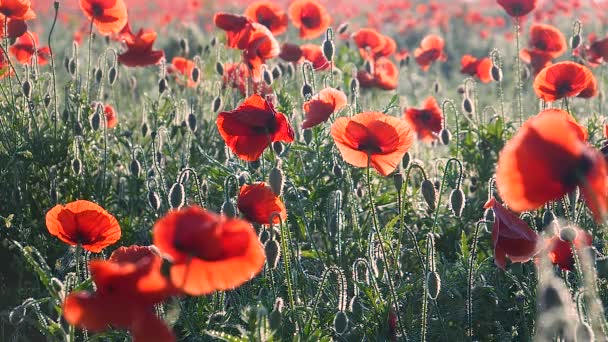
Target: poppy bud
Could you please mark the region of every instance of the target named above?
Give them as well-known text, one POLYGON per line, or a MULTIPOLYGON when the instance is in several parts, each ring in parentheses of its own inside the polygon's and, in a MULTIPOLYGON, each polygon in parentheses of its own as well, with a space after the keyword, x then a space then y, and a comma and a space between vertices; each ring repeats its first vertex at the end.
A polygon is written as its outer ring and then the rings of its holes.
POLYGON ((581 42, 581 38, 580 34, 577 34, 573 36, 572 35, 570 43, 572 50, 574 50, 576 49, 580 46, 581 42))
POLYGON ((269 269, 273 270, 277 268, 280 257, 280 247, 278 242, 274 239, 270 239, 264 243, 264 249, 266 257, 267 264, 269 269))
POLYGON ((271 72, 266 69, 264 69, 263 74, 263 78, 264 82, 268 85, 270 85, 272 84, 274 80, 271 72))
POLYGON ((189 47, 188 40, 184 38, 181 38, 179 41, 179 45, 182 52, 182 53, 187 54, 188 54, 189 50, 189 47))
POLYGON ((100 68, 96 68, 94 71, 95 79, 96 83, 100 83, 103 77, 103 70, 100 68))
POLYGON ((239 186, 242 186, 246 184, 249 177, 249 173, 245 171, 244 171, 240 173, 237 180, 238 180, 239 186))
POLYGON ((410 163, 411 159, 410 153, 408 152, 406 152, 403 157, 402 160, 402 165, 403 169, 407 169, 410 163))
POLYGON ((144 121, 141 126, 141 132, 143 137, 146 137, 149 131, 149 129, 148 125, 146 121, 144 121))
POLYGON ((212 111, 214 112, 218 112, 220 109, 222 105, 222 99, 220 96, 216 96, 213 102, 212 107, 212 111))
POLYGON ((216 62, 215 69, 217 73, 221 76, 223 76, 224 72, 224 68, 222 63, 218 62, 216 62))
POLYGON ((222 214, 228 217, 235 217, 236 215, 236 208, 232 200, 228 199, 227 200, 226 199, 222 205, 221 210, 221 212, 222 214))
POLYGON ((491 208, 487 208, 484 212, 484 221, 490 222, 494 222, 495 218, 493 209, 491 208))
POLYGON ((101 116, 99 112, 99 110, 95 110, 93 114, 91 115, 89 119, 91 127, 94 131, 96 131, 100 128, 101 120, 101 116))
POLYGON ((436 204, 436 192, 435 188, 433 184, 430 180, 427 179, 422 182, 421 187, 421 191, 424 199, 427 204, 431 210, 435 210, 436 204))
POLYGON ((81 160, 77 157, 73 159, 71 164, 72 170, 75 175, 80 175, 82 170, 81 160))
POLYGON ((303 132, 303 137, 306 144, 306 145, 310 145, 311 142, 313 137, 313 133, 311 129, 304 129, 303 132))
POLYGON ((438 94, 441 90, 441 84, 437 81, 435 81, 433 87, 435 94, 438 94))
POLYGON ((72 59, 69 60, 68 69, 69 72, 73 77, 76 73, 77 69, 77 65, 76 60, 72 58, 72 59))
POLYGON ((437 299, 438 296, 440 292, 441 286, 441 279, 438 273, 434 271, 427 273, 426 282, 427 291, 429 298, 433 300, 437 299))
POLYGON ((158 85, 159 93, 162 94, 166 91, 168 87, 167 80, 165 78, 161 78, 158 85))
POLYGON ((564 228, 560 230, 560 239, 567 242, 571 242, 575 240, 576 238, 577 233, 576 229, 575 229, 571 227, 564 227, 564 228))
POLYGON ((477 185, 478 181, 478 178, 474 176, 471 176, 470 179, 471 184, 473 185, 477 185))
POLYGON ((130 165, 130 171, 133 176, 137 178, 140 176, 141 169, 141 165, 139 161, 138 160, 134 158, 131 162, 130 165))
POLYGON ((399 172, 398 172, 393 175, 393 181, 395 188, 398 193, 400 192, 403 186, 404 180, 402 174, 399 172))
POLYGON ((282 71, 281 71, 280 67, 279 67, 275 65, 272 69, 272 76, 274 79, 278 79, 282 75, 282 71))
POLYGON ((335 177, 339 179, 341 179, 343 176, 343 172, 342 168, 339 164, 335 163, 334 164, 332 168, 332 171, 335 177))
POLYGON ((116 81, 118 77, 118 72, 116 68, 117 67, 112 66, 109 70, 108 79, 110 85, 113 85, 116 81))
POLYGON ((347 30, 349 26, 348 22, 345 22, 341 24, 337 29, 338 34, 344 34, 347 30))
POLYGON ((443 145, 448 145, 451 139, 451 132, 446 128, 445 128, 441 130, 440 135, 440 139, 443 145))
POLYGON ((545 210, 542 217, 543 227, 545 227, 549 225, 557 219, 557 218, 553 211, 551 210, 545 210))
POLYGON ((356 94, 358 94, 359 90, 359 82, 357 78, 352 78, 350 82, 350 89, 351 93, 356 94))
POLYGON ((331 61, 333 57, 334 53, 334 45, 332 41, 330 40, 324 40, 322 47, 323 54, 325 58, 329 61, 331 61))
POLYGON ((248 163, 249 167, 253 170, 255 171, 258 170, 261 165, 261 164, 259 160, 255 160, 248 163))
POLYGON ((273 192, 279 197, 282 193, 284 182, 283 172, 282 172, 280 168, 276 167, 275 167, 270 170, 269 177, 269 184, 273 192))
POLYGON ((259 235, 259 239, 262 244, 265 244, 270 238, 270 234, 269 230, 265 229, 263 231, 262 229, 259 235))
POLYGON ((169 192, 169 203, 172 209, 180 209, 185 203, 185 192, 184 185, 180 183, 174 183, 169 192))
POLYGON ((309 99, 313 94, 313 90, 311 85, 307 83, 305 83, 302 87, 301 92, 304 99, 309 99))
POLYGON ((333 324, 335 332, 340 335, 344 334, 347 331, 349 323, 349 320, 346 314, 342 311, 338 311, 335 316, 333 324))
POLYGON ((24 320, 27 313, 27 306, 25 305, 19 305, 9 312, 9 322, 14 325, 18 325, 22 323, 24 320))
POLYGON ((491 69, 491 75, 492 79, 496 82, 498 82, 502 81, 503 75, 502 71, 498 66, 494 65, 493 65, 491 69))
POLYGON ((293 77, 293 76, 295 72, 295 70, 293 64, 289 63, 287 66, 287 74, 289 78, 293 77))
POLYGON ((70 58, 66 56, 67 57, 64 57, 63 61, 63 65, 67 72, 70 73, 70 58))
POLYGON ((48 108, 49 105, 51 101, 51 98, 49 94, 47 93, 44 97, 43 103, 44 101, 44 106, 48 108))
POLYGON ((467 97, 466 96, 463 100, 462 105, 463 111, 469 114, 472 114, 473 112, 473 105, 471 100, 467 97))
POLYGON ((276 155, 280 156, 283 154, 284 150, 284 146, 280 141, 276 141, 272 143, 272 148, 273 150, 276 155))
POLYGON ((453 189, 450 195, 450 206, 453 213, 455 217, 460 217, 462 214, 465 204, 464 196, 464 192, 460 189, 453 189))
POLYGON ((275 301, 274 307, 269 316, 269 325, 271 329, 276 331, 276 330, 280 329, 282 322, 283 303, 283 299, 281 297, 277 297, 275 301))
POLYGON ((594 341, 595 339, 594 333, 591 327, 585 322, 580 322, 577 324, 576 331, 576 341, 594 341))
POLYGON ((187 125, 191 132, 195 132, 197 129, 197 121, 196 117, 193 113, 189 113, 188 117, 187 118, 187 125))
POLYGON ((22 86, 22 91, 25 97, 29 99, 31 96, 31 85, 30 81, 26 79, 23 83, 22 86))

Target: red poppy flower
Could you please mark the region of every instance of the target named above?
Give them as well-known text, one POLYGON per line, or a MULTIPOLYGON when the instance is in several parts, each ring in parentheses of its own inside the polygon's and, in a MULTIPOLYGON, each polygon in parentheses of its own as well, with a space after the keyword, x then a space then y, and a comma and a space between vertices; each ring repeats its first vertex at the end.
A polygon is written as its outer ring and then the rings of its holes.
POLYGON ((329 87, 324 89, 303 104, 303 108, 305 115, 305 119, 302 125, 304 129, 313 127, 329 119, 330 115, 338 111, 347 105, 347 97, 342 91, 329 87))
POLYGON ((565 37, 559 29, 551 25, 543 24, 533 24, 530 29, 529 48, 533 50, 537 50, 545 52, 549 54, 554 58, 561 56, 567 49, 567 45, 565 37))
POLYGON ((257 1, 249 5, 245 11, 244 15, 253 21, 263 25, 269 29, 274 36, 284 33, 287 29, 288 20, 287 15, 279 6, 269 1, 261 0, 262 1, 257 1))
POLYGON ((118 55, 118 61, 122 64, 131 67, 140 67, 158 64, 164 56, 164 50, 153 50, 153 45, 157 37, 156 31, 140 29, 136 35, 131 32, 130 24, 127 24, 121 33, 122 42, 126 45, 127 50, 121 54, 118 55))
POLYGON ((397 88, 399 76, 399 68, 387 58, 381 57, 373 63, 373 74, 371 74, 365 70, 360 70, 357 75, 361 87, 366 88, 377 87, 384 90, 392 90, 397 88))
POLYGON ((0 13, 7 18, 17 20, 30 20, 36 18, 36 13, 31 9, 31 0, 0 0, 0 13))
POLYGON ((196 82, 192 79, 192 71, 196 65, 193 61, 182 57, 174 57, 171 63, 167 68, 167 72, 171 74, 175 74, 178 84, 186 84, 188 87, 193 88, 197 86, 200 81, 196 82))
MULTIPOLYGON (((559 236, 556 235, 546 240, 546 247, 549 258, 553 264, 558 265, 562 270, 573 271, 574 269, 574 257, 570 242, 561 240, 559 236)), ((576 232, 576 237, 573 243, 577 252, 583 248, 591 246, 593 240, 593 236, 584 230, 577 228, 573 228, 576 232)))
POLYGON ((324 33, 331 23, 331 17, 326 10, 324 6, 320 4, 317 0, 295 0, 289 5, 288 12, 289 16, 294 26, 300 30, 300 38, 305 39, 313 39, 318 37, 324 33))
POLYGON ((383 35, 374 29, 370 28, 363 28, 354 33, 352 37, 359 49, 361 56, 365 59, 369 58, 374 59, 381 57, 387 57, 396 51, 396 42, 391 38, 383 35))
POLYGON ((116 113, 113 107, 109 105, 105 105, 104 108, 104 114, 106 118, 107 128, 113 128, 117 125, 118 121, 116 113))
POLYGON ((418 139, 422 140, 426 142, 431 142, 441 130, 443 126, 443 116, 442 111, 434 97, 430 96, 423 102, 423 108, 419 109, 415 108, 408 108, 405 112, 404 119, 416 132, 418 139))
POLYGON ((252 23, 253 29, 251 33, 249 41, 246 48, 243 52, 243 58, 248 67, 250 68, 252 77, 254 81, 261 80, 262 67, 266 60, 278 56, 280 52, 280 48, 279 44, 270 31, 264 26, 257 23, 252 23))
POLYGON ((120 239, 121 234, 121 230, 119 225, 115 218, 98 205, 92 202, 84 200, 79 200, 64 205, 57 205, 46 213, 46 223, 49 233, 57 237, 64 242, 72 246, 79 244, 85 249, 94 253, 98 253, 106 247, 113 244, 120 239))
POLYGON ((594 76, 588 68, 575 62, 566 61, 551 65, 543 69, 536 77, 534 83, 534 90, 538 97, 548 102, 556 101, 565 97, 572 97, 577 95, 588 87, 594 76))
POLYGON ((270 219, 275 212, 279 214, 281 220, 285 221, 287 218, 287 212, 283 203, 279 197, 274 193, 270 186, 263 182, 259 182, 250 185, 246 184, 241 187, 237 202, 238 209, 248 221, 260 224, 280 224, 279 217, 273 217, 272 223, 270 219))
MULTIPOLYGON (((242 63, 224 63, 224 72, 222 76, 223 87, 227 86, 234 89, 238 89, 241 94, 245 96, 247 84, 250 79, 250 72, 248 67, 242 63)), ((263 96, 272 93, 272 88, 264 82, 260 80, 261 81, 252 81, 252 92, 263 96)))
POLYGON ((281 53, 280 51, 279 57, 285 61, 297 63, 301 60, 303 53, 302 49, 297 44, 285 43, 284 43, 281 48, 281 53))
POLYGON ((414 51, 415 61, 419 64, 423 71, 427 71, 432 63, 437 60, 446 61, 447 57, 443 50, 445 45, 444 41, 441 37, 434 35, 428 35, 422 40, 419 48, 414 51))
MULTIPOLYGON (((27 24, 24 20, 8 19, 7 26, 7 32, 8 30, 7 38, 14 39, 18 38, 25 34, 28 28, 27 24)), ((0 35, 4 37, 4 24, 3 26, 4 20, 0 20, 0 35)))
POLYGON ((371 166, 384 176, 389 175, 397 166, 413 142, 413 134, 407 123, 400 119, 377 112, 364 112, 351 117, 339 117, 332 126, 331 133, 336 144, 346 162, 357 167, 364 167, 371 166))
POLYGON ((331 66, 329 61, 324 56, 320 46, 313 44, 305 44, 301 46, 302 56, 304 59, 312 63, 314 70, 328 70, 331 66))
POLYGON ((592 66, 596 66, 600 64, 606 60, 608 60, 608 37, 600 40, 590 39, 590 44, 583 49, 585 53, 585 58, 592 66))
POLYGON ((608 205, 606 196, 608 172, 602 154, 581 140, 581 131, 573 122, 556 113, 544 113, 528 120, 514 137, 509 141, 500 154, 496 171, 496 182, 502 198, 515 211, 533 210, 548 202, 556 200, 569 193, 579 186, 597 220, 604 216, 608 205))
POLYGON ((543 69, 548 66, 552 65, 552 60, 553 58, 551 54, 540 50, 530 49, 522 49, 520 52, 520 58, 524 63, 528 64, 532 67, 532 71, 535 76, 543 69))
POLYGON ((492 239, 493 243, 495 264, 500 268, 504 270, 506 266, 506 256, 513 262, 524 263, 528 261, 542 249, 542 241, 537 233, 528 226, 528 224, 498 202, 493 197, 485 204, 484 208, 492 208, 495 215, 492 232, 492 239))
POLYGON ((548 109, 540 112, 536 117, 541 117, 547 115, 551 115, 560 118, 569 122, 571 127, 577 136, 578 139, 583 142, 586 142, 588 138, 588 132, 585 126, 582 125, 577 122, 572 115, 570 115, 567 111, 560 109, 548 109))
POLYGON ((216 13, 214 16, 214 24, 219 28, 226 31, 227 39, 227 45, 232 48, 243 50, 246 48, 249 42, 252 29, 252 20, 244 16, 225 13, 216 13))
POLYGON ((477 77, 481 82, 486 83, 490 82, 492 79, 491 74, 492 62, 490 58, 478 59, 470 55, 464 55, 461 60, 461 73, 477 77))
POLYGON ((116 328, 127 329, 131 331, 135 341, 175 341, 173 333, 154 313, 154 305, 177 293, 175 289, 161 273, 162 260, 152 247, 131 246, 118 248, 107 261, 99 260, 90 261, 89 265, 92 277, 97 289, 94 293, 86 291, 74 292, 67 297, 63 305, 63 315, 68 323, 96 332, 105 330, 111 326, 116 328))
POLYGON ((37 61, 40 66, 48 64, 48 58, 50 58, 50 51, 48 47, 40 47, 38 37, 34 32, 28 32, 17 39, 16 43, 12 45, 9 49, 10 53, 22 64, 29 64, 32 62, 32 58, 35 54, 37 57, 37 61))
POLYGON ((241 285, 261 271, 265 261, 265 255, 256 233, 252 226, 244 220, 227 218, 207 211, 196 206, 170 212, 165 216, 157 221, 154 227, 154 243, 162 252, 172 259, 172 265, 170 269, 170 278, 174 285, 186 294, 195 295, 209 294, 215 291, 232 289, 241 285))
POLYGON ((123 0, 79 0, 80 6, 85 15, 89 21, 93 21, 93 23, 98 30, 100 34, 106 36, 115 33, 119 33, 127 23, 127 9, 123 0))
POLYGON ((535 9, 537 0, 497 0, 497 2, 510 16, 515 17, 521 17, 526 15, 535 9))
POLYGON ((277 141, 292 142, 294 137, 294 133, 284 114, 276 111, 271 103, 258 95, 253 95, 248 98, 235 110, 220 113, 216 122, 220 134, 230 149, 240 158, 247 161, 255 161, 259 158, 270 143, 277 141))

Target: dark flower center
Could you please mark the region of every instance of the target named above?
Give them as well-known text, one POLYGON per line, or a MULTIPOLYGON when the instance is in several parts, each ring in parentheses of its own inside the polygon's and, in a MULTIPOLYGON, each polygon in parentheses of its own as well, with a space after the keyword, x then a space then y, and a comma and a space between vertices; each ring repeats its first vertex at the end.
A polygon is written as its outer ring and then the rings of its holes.
POLYGON ((102 7, 99 3, 94 3, 91 8, 93 13, 93 17, 96 18, 100 17, 102 16, 104 11, 102 7))
POLYGON ((419 116, 419 120, 423 122, 423 123, 427 123, 432 119, 431 114, 425 111, 426 112, 422 112, 419 116))
POLYGON ((523 5, 519 3, 516 3, 515 5, 514 3, 511 9, 513 13, 517 16, 522 13, 523 13, 523 5))
POLYGON ((535 42, 534 47, 540 50, 545 50, 547 49, 547 45, 546 42, 541 40, 542 41, 539 41, 535 42))
POLYGON ((593 166, 593 162, 589 156, 583 154, 577 162, 574 168, 568 171, 564 176, 562 180, 564 186, 568 187, 572 187, 580 183, 582 178, 584 178, 593 166))
POLYGON ((272 19, 261 14, 258 14, 257 19, 258 23, 270 29, 270 28, 272 24, 272 19))
POLYGON ((572 87, 569 81, 568 80, 564 80, 557 83, 556 87, 556 91, 559 96, 561 97, 565 95, 571 91, 572 89, 572 87))
POLYGON ((364 151, 368 153, 369 155, 378 154, 382 152, 382 150, 378 145, 372 138, 369 138, 359 143, 357 150, 364 151))

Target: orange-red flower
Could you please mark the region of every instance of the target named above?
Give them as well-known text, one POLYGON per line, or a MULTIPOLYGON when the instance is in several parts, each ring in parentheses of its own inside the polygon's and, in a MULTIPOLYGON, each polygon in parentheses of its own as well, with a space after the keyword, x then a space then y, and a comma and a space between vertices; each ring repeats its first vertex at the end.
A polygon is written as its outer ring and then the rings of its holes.
POLYGON ((548 202, 556 200, 573 191, 576 187, 580 187, 589 207, 598 220, 605 215, 608 205, 606 189, 608 173, 603 155, 586 144, 581 138, 581 130, 570 120, 565 118, 563 114, 554 113, 543 113, 528 120, 519 131, 506 145, 500 154, 496 171, 496 184, 503 200, 515 211, 533 210, 548 202))
POLYGON ((30 20, 36 18, 36 13, 31 9, 31 0, 0 0, 0 14, 9 19, 18 20, 30 20))
POLYGON ((214 24, 219 28, 226 31, 227 45, 232 48, 243 50, 247 47, 250 39, 251 32, 253 29, 252 24, 253 24, 252 20, 244 16, 242 16, 220 12, 214 15, 214 24))
POLYGON ((556 101, 563 98, 576 96, 588 87, 593 80, 594 76, 588 68, 575 62, 566 61, 551 65, 543 69, 536 77, 534 83, 534 90, 538 97, 548 102, 556 101))
POLYGON ((126 45, 127 49, 126 51, 118 55, 118 61, 122 64, 131 67, 140 67, 158 64, 164 56, 164 50, 153 50, 154 43, 157 37, 156 31, 140 29, 137 34, 133 34, 129 24, 127 24, 121 33, 122 42, 126 45))
POLYGON ((372 59, 376 59, 380 57, 387 57, 394 53, 397 47, 395 41, 391 38, 384 35, 372 28, 363 28, 352 34, 352 37, 359 49, 361 56, 365 59, 371 58, 372 59))
POLYGON ((320 4, 317 0, 295 0, 290 5, 288 9, 289 18, 290 18, 294 26, 300 30, 300 37, 303 39, 313 39, 322 35, 329 26, 331 22, 331 17, 326 10, 324 6, 320 4))
POLYGON ((492 79, 491 73, 492 63, 491 59, 487 57, 486 58, 478 59, 470 55, 464 55, 461 60, 461 73, 477 77, 481 82, 486 83, 490 82, 492 79))
POLYGON ((101 35, 110 35, 114 33, 119 33, 127 23, 127 9, 123 0, 79 0, 80 6, 88 20, 93 22, 93 23, 101 35))
POLYGON ((113 244, 120 239, 121 234, 121 230, 117 220, 100 206, 92 202, 84 200, 78 200, 64 205, 57 205, 47 212, 46 217, 46 225, 50 234, 55 236, 64 242, 72 246, 80 244, 85 249, 94 253, 98 253, 106 247, 113 244))
POLYGON ((196 295, 209 294, 219 290, 228 290, 239 286, 254 277, 263 267, 265 260, 264 251, 252 226, 244 220, 228 218, 207 211, 196 206, 170 212, 165 216, 157 221, 153 229, 154 233, 154 245, 172 260, 172 265, 169 272, 172 283, 185 294, 196 295))
POLYGON ((537 117, 547 116, 552 115, 550 116, 558 117, 568 122, 579 140, 583 142, 586 142, 588 138, 588 132, 585 126, 582 125, 577 122, 572 115, 571 115, 566 111, 561 109, 557 109, 553 108, 554 109, 550 109, 544 110, 538 113, 537 117))
POLYGON ((220 134, 230 149, 240 158, 247 161, 255 161, 259 158, 270 143, 277 141, 292 142, 294 137, 294 133, 284 114, 276 111, 271 103, 258 95, 252 95, 243 102, 239 107, 234 110, 220 113, 216 122, 220 134))
POLYGON ((243 51, 243 59, 250 69, 253 80, 257 81, 261 80, 262 71, 262 67, 266 60, 278 56, 280 52, 280 48, 279 44, 270 31, 264 26, 257 23, 252 24, 253 29, 250 36, 249 41, 246 47, 243 51))
POLYGON ((282 201, 273 191, 268 184, 261 182, 251 184, 246 184, 241 187, 237 202, 237 206, 239 210, 248 221, 260 224, 278 224, 281 220, 285 221, 287 218, 287 211, 282 201), (274 216, 272 222, 269 220, 274 213, 280 214, 278 216, 274 216))
POLYGON ((360 86, 364 88, 377 87, 384 90, 392 90, 397 88, 399 77, 399 70, 396 65, 387 58, 381 57, 373 63, 372 74, 371 74, 365 70, 360 70, 356 76, 360 83, 360 86))
POLYGON ((324 89, 303 104, 303 108, 305 115, 305 119, 302 125, 302 128, 311 128, 327 120, 330 116, 332 114, 338 111, 347 105, 347 97, 342 91, 329 87, 324 89))
MULTIPOLYGON (((245 96, 247 85, 250 79, 250 72, 248 67, 242 63, 224 63, 224 72, 222 76, 223 87, 228 86, 235 89, 238 89, 241 94, 245 96)), ((264 96, 264 95, 272 93, 272 88, 264 82, 260 80, 260 81, 252 81, 252 92, 256 94, 264 96)))
POLYGON ((104 108, 104 114, 106 118, 107 128, 113 128, 117 125, 118 121, 116 113, 114 109, 111 105, 105 105, 104 108))
POLYGON ((415 130, 418 138, 426 142, 431 142, 441 130, 443 126, 443 116, 442 111, 434 97, 430 96, 424 101, 422 109, 412 108, 406 109, 404 117, 405 121, 409 124, 411 128, 415 130))
POLYGON ((371 166, 384 176, 389 175, 397 166, 413 142, 413 134, 407 123, 400 119, 377 112, 364 112, 351 117, 339 117, 332 126, 331 133, 336 144, 346 162, 357 167, 364 167, 371 166))
POLYGON ((548 66, 552 65, 552 60, 553 58, 550 53, 544 51, 533 49, 522 49, 520 52, 520 58, 524 63, 528 64, 532 67, 532 71, 535 76, 543 69, 548 66))
POLYGON ((42 66, 48 63, 48 59, 50 56, 50 52, 49 47, 40 47, 38 38, 37 34, 32 32, 28 32, 17 39, 16 43, 12 45, 9 49, 10 53, 22 64, 30 64, 32 61, 32 57, 36 54, 38 64, 42 66))
POLYGON ((504 270, 506 266, 506 256, 513 262, 524 263, 528 261, 542 249, 542 241, 537 233, 529 227, 529 225, 493 198, 485 204, 484 208, 492 208, 495 215, 492 232, 492 237, 494 252, 494 260, 496 265, 504 270))
POLYGON ((414 51, 415 60, 424 71, 427 71, 432 63, 438 60, 445 61, 448 59, 444 51, 444 47, 445 43, 443 39, 436 35, 427 35, 421 42, 420 47, 414 51))
POLYGON ((535 9, 537 0, 497 0, 497 2, 510 16, 515 17, 521 17, 526 15, 535 9))
MULTIPOLYGON (((559 236, 556 235, 546 240, 545 242, 548 255, 553 264, 558 265, 562 270, 573 271, 574 269, 574 257, 570 242, 561 240, 559 236)), ((577 252, 586 247, 590 247, 593 240, 593 236, 584 230, 577 228, 571 228, 576 230, 576 238, 572 241, 577 252)))
POLYGON ((551 63, 551 60, 560 56, 567 50, 567 46, 565 38, 561 31, 552 25, 540 24, 533 24, 530 29, 529 48, 522 49, 520 53, 520 57, 525 62, 532 65, 534 74, 538 74, 538 72, 551 63))
POLYGON ((279 55, 280 58, 288 62, 292 62, 296 63, 300 61, 302 57, 303 53, 301 48, 297 44, 285 43, 281 46, 281 51, 279 55))
POLYGON ((173 332, 154 314, 154 305, 177 293, 175 288, 171 284, 161 273, 162 260, 153 247, 131 246, 118 248, 107 261, 99 260, 94 260, 89 263, 91 276, 96 286, 96 292, 81 291, 72 293, 68 295, 63 305, 63 315, 68 323, 96 332, 106 330, 109 326, 130 330, 135 341, 139 342, 152 341, 174 341, 173 332))
POLYGON ((181 57, 174 57, 170 65, 167 66, 167 72, 171 74, 175 74, 178 84, 184 84, 191 88, 196 87, 200 82, 200 78, 196 83, 192 78, 192 72, 196 64, 191 60, 181 57))
POLYGON ((287 15, 279 6, 271 2, 264 0, 260 0, 249 5, 245 11, 244 15, 253 21, 263 25, 269 29, 274 36, 284 33, 287 29, 288 20, 287 15))
POLYGON ((305 44, 300 47, 302 52, 302 57, 306 60, 312 63, 314 70, 328 70, 331 66, 330 62, 324 56, 320 46, 313 44, 305 44))

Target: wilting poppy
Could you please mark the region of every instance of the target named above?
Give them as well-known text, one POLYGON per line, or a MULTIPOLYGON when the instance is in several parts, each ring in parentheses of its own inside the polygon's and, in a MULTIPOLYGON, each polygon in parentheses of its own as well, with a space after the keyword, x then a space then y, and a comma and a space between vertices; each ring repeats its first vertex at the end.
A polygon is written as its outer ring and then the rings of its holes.
POLYGON ((252 29, 252 20, 246 17, 227 13, 220 13, 222 12, 214 14, 214 24, 219 28, 226 31, 227 45, 232 48, 243 50, 246 48, 249 42, 252 29))
MULTIPOLYGON (((553 264, 558 265, 562 270, 573 271, 574 269, 574 257, 570 242, 561 240, 558 235, 555 235, 545 241, 546 248, 549 258, 553 264)), ((592 246, 593 236, 584 230, 577 228, 573 228, 576 232, 576 238, 572 241, 577 252, 586 247, 592 246)))
POLYGON ((228 218, 207 211, 196 206, 178 210, 172 211, 156 222, 154 229, 154 244, 166 255, 171 259, 170 277, 173 284, 186 294, 195 295, 209 294, 215 291, 232 289, 241 285, 259 273, 265 263, 265 255, 256 233, 251 224, 243 220, 228 218))
POLYGON ((295 0, 289 5, 288 12, 289 16, 294 26, 300 30, 300 38, 305 39, 313 39, 318 37, 324 33, 331 23, 331 17, 326 10, 324 6, 320 4, 317 0, 295 0))
POLYGON ((416 132, 418 139, 422 140, 426 142, 431 142, 441 130, 443 126, 443 116, 442 111, 434 97, 430 96, 423 102, 423 107, 419 109, 417 108, 407 108, 405 112, 404 119, 416 132))
POLYGON ((565 61, 548 66, 539 72, 534 81, 534 89, 537 96, 545 101, 550 102, 558 100, 563 98, 576 96, 588 87, 594 76, 588 68, 575 62, 565 61))
POLYGON ((515 17, 521 17, 526 15, 535 9, 537 0, 497 0, 497 2, 510 16, 515 17))
POLYGON ((89 263, 91 276, 96 286, 96 292, 81 291, 72 293, 68 295, 63 305, 63 315, 68 323, 96 332, 106 330, 109 326, 130 330, 135 341, 141 342, 148 341, 174 341, 173 332, 154 314, 154 305, 177 293, 176 289, 170 283, 161 273, 162 260, 153 247, 131 246, 118 248, 107 261, 101 260, 94 260, 89 263))
POLYGON ((388 57, 396 51, 396 42, 391 38, 386 36, 371 28, 363 28, 352 34, 352 37, 360 51, 361 56, 365 59, 369 58, 374 59, 381 57, 388 57))
POLYGON ((397 88, 399 77, 399 70, 396 65, 387 58, 381 57, 373 63, 372 69, 372 74, 371 74, 365 70, 360 70, 357 75, 357 78, 360 83, 360 86, 364 88, 376 87, 385 90, 392 90, 397 88))
POLYGON ((527 120, 519 131, 506 145, 500 153, 496 173, 496 184, 503 200, 515 211, 533 210, 548 202, 556 200, 580 187, 587 203, 597 219, 603 217, 607 209, 606 184, 608 174, 603 155, 580 139, 581 131, 573 122, 556 113, 544 113, 527 120))
POLYGON ((93 22, 99 33, 106 36, 115 33, 119 33, 127 23, 127 9, 123 0, 79 0, 80 6, 88 20, 93 22))
POLYGON ((280 198, 275 194, 269 185, 263 182, 259 182, 252 184, 246 184, 241 187, 237 202, 237 206, 239 210, 248 221, 260 224, 276 224, 280 223, 279 216, 284 222, 287 218, 287 213, 284 205, 280 198), (273 213, 278 213, 279 217, 273 217, 272 223, 270 219, 273 213))
POLYGON ((35 19, 36 15, 31 6, 31 0, 0 0, 0 14, 9 19, 18 20, 28 20, 35 19))
MULTIPOLYGON (((250 72, 248 67, 243 63, 224 63, 224 71, 222 77, 223 87, 227 86, 238 90, 242 95, 246 94, 247 85, 250 79, 250 72)), ((252 87, 251 91, 256 94, 264 96, 264 95, 272 93, 272 88, 267 84, 261 80, 257 81, 252 81, 252 87)))
POLYGON ((300 61, 303 53, 301 48, 297 44, 285 43, 281 46, 281 51, 279 55, 279 57, 285 61, 289 62, 293 62, 296 63, 300 61))
POLYGON ((288 20, 287 15, 279 6, 269 1, 261 0, 262 1, 257 1, 249 5, 245 11, 244 15, 253 21, 263 25, 269 29, 274 36, 284 33, 287 29, 288 20))
POLYGON ((492 80, 491 71, 493 65, 491 59, 487 57, 486 58, 478 59, 470 55, 464 55, 461 60, 461 73, 477 77, 481 81, 484 83, 488 83, 492 80))
POLYGON ((122 42, 126 45, 127 49, 126 51, 118 55, 118 61, 122 64, 131 67, 140 67, 158 64, 164 56, 164 52, 161 50, 153 50, 153 45, 157 37, 156 31, 140 29, 137 34, 133 34, 131 31, 130 25, 127 24, 121 33, 122 42))
POLYGON ((584 56, 587 62, 589 62, 592 66, 596 66, 602 63, 608 59, 608 37, 597 41, 594 37, 590 37, 590 42, 587 46, 583 47, 584 56))
POLYGON ((427 71, 432 63, 437 60, 446 61, 447 57, 443 49, 445 44, 444 40, 440 37, 436 35, 428 35, 420 42, 420 47, 415 49, 414 53, 415 59, 423 71, 427 71))
POLYGON ((9 48, 10 53, 22 64, 31 64, 33 55, 37 56, 38 65, 42 66, 47 64, 50 57, 50 52, 49 47, 40 47, 38 37, 34 32, 28 32, 17 39, 16 43, 9 48))
POLYGON ((181 57, 173 57, 171 64, 167 66, 167 72, 176 75, 176 79, 178 84, 186 84, 188 87, 193 88, 197 86, 200 81, 200 78, 196 83, 192 78, 192 72, 196 64, 191 60, 181 57))
POLYGON ((493 198, 485 204, 484 208, 492 208, 495 215, 492 232, 492 237, 494 252, 494 260, 496 265, 500 268, 504 270, 506 266, 506 256, 513 262, 524 263, 528 261, 542 249, 542 241, 537 233, 529 227, 529 225, 493 198))
POLYGON ((46 217, 46 225, 50 234, 55 236, 64 242, 72 246, 80 244, 83 248, 94 253, 98 253, 106 247, 113 244, 120 239, 121 234, 121 230, 117 220, 100 206, 92 202, 84 200, 78 200, 64 205, 57 205, 47 212, 46 217))
POLYGON ((331 67, 330 63, 323 54, 320 46, 313 44, 305 44, 300 47, 302 52, 302 57, 306 60, 312 63, 314 70, 326 70, 331 67))
POLYGON ((249 41, 246 48, 243 52, 243 59, 250 69, 253 80, 257 81, 261 79, 262 67, 266 60, 278 56, 280 52, 280 48, 279 44, 270 31, 264 26, 257 23, 252 23, 253 29, 251 33, 249 41))
POLYGON ((240 158, 247 161, 255 161, 259 158, 270 143, 277 141, 292 142, 294 137, 294 133, 284 114, 276 111, 273 104, 256 94, 249 97, 235 110, 220 113, 216 122, 220 134, 230 149, 240 158))
POLYGON ((364 112, 351 117, 340 117, 333 123, 331 131, 333 138, 345 161, 350 164, 357 167, 364 167, 371 166, 384 176, 389 175, 397 166, 413 142, 413 134, 407 123, 400 119, 377 112, 364 112))
POLYGON ((341 109, 347 105, 347 97, 342 91, 329 87, 324 89, 303 104, 303 108, 305 115, 305 119, 302 125, 302 128, 310 128, 319 124, 329 119, 330 115, 341 109))

